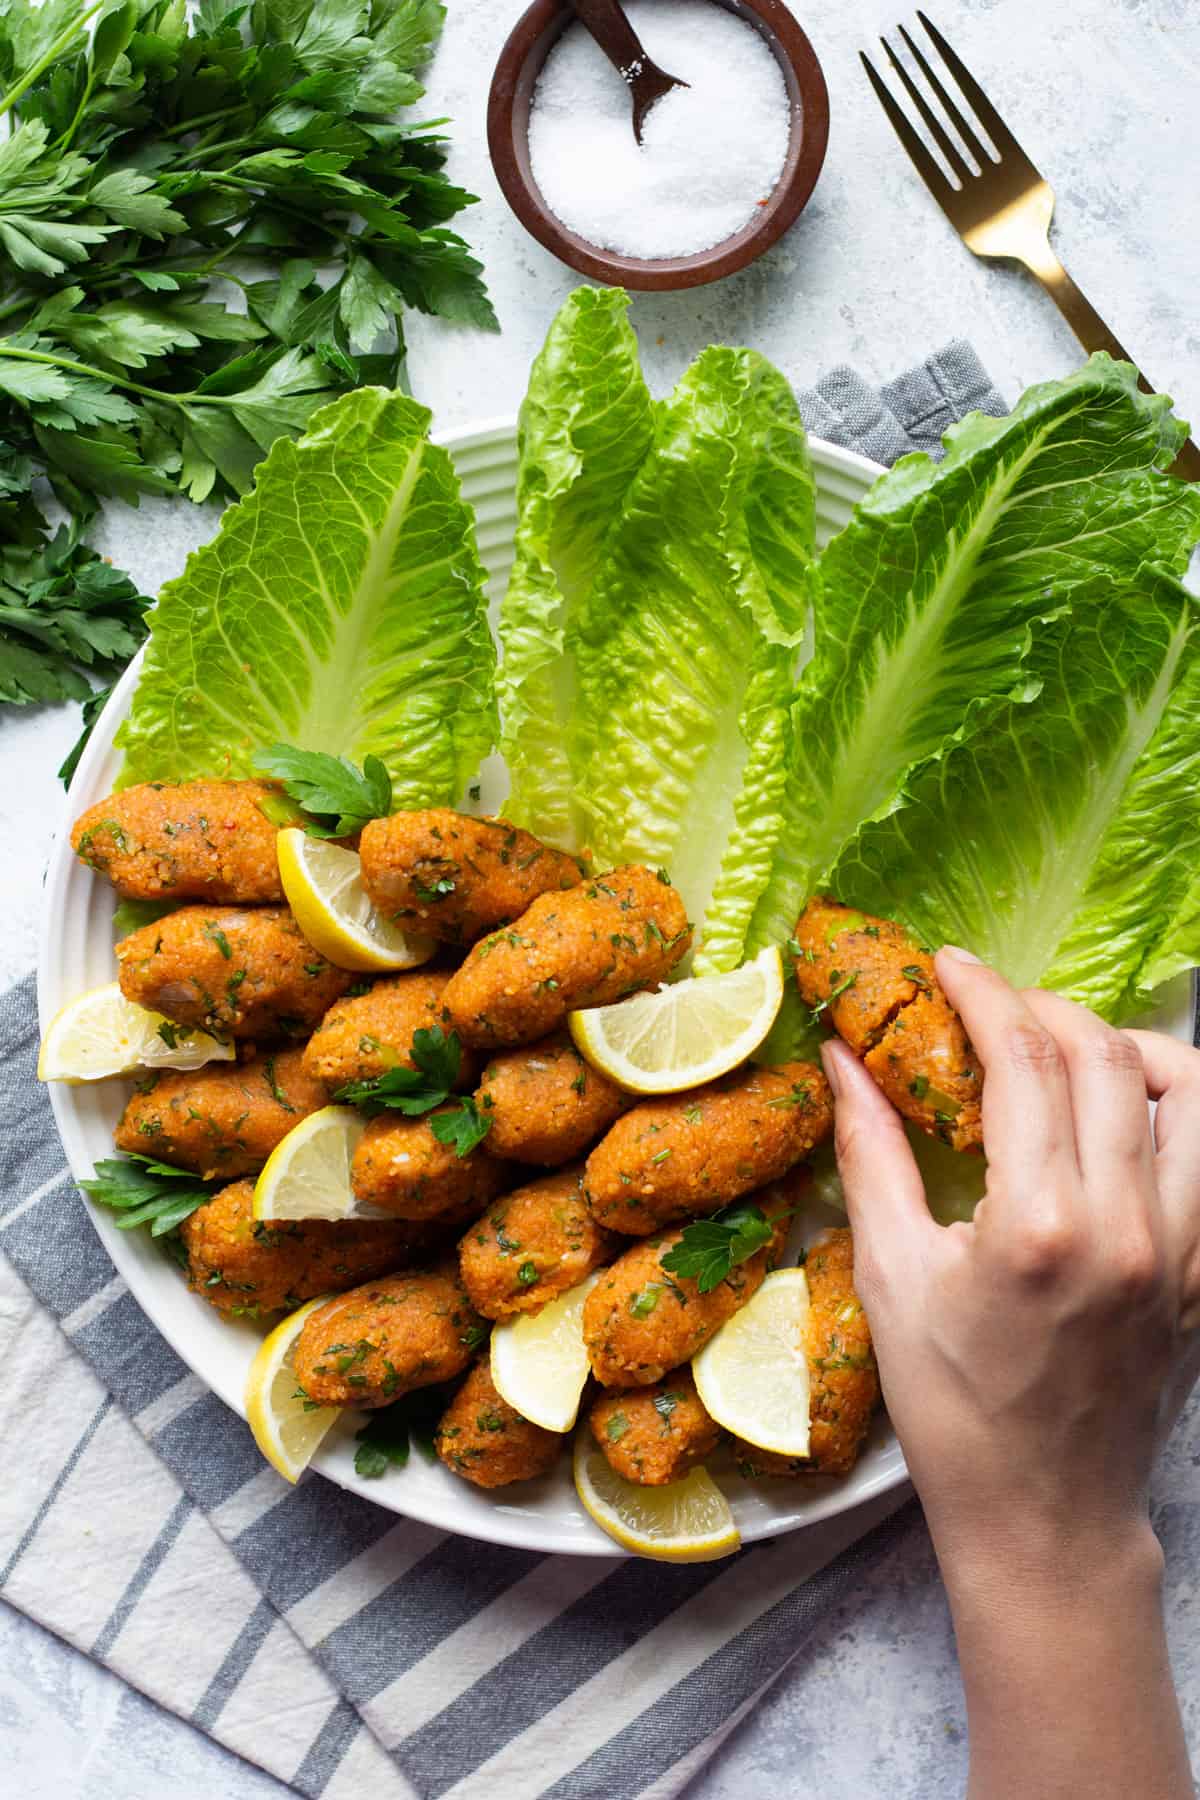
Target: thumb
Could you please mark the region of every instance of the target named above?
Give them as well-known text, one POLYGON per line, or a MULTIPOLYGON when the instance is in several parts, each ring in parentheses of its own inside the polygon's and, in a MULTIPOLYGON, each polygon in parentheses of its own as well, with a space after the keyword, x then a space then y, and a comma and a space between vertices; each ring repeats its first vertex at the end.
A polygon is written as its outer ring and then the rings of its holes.
POLYGON ((855 1284, 879 1285, 885 1273, 910 1259, 927 1234, 937 1229, 928 1210, 923 1182, 900 1117, 848 1046, 837 1039, 822 1044, 822 1061, 834 1095, 836 1155, 855 1244, 855 1284))

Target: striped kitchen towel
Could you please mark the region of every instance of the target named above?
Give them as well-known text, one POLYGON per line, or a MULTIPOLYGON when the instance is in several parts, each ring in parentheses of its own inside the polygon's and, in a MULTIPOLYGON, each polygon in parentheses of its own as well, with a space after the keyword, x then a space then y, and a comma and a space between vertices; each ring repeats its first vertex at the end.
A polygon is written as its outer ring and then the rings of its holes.
MULTIPOLYGON (((565 1558, 478 1544, 403 1519, 313 1476, 292 1489, 262 1463, 245 1426, 179 1361, 112 1270, 62 1160, 48 1103, 35 1078, 37 1031, 32 977, 0 1000, 0 1349, 5 1375, 0 1423, 0 1594, 151 1696, 307 1795, 523 1800, 657 1800, 677 1793, 798 1652, 838 1599, 918 1541, 924 1526, 902 1493, 721 1563, 682 1568, 610 1558, 565 1558)), ((811 429, 883 460, 936 443, 946 425, 969 409, 1005 410, 968 345, 954 344, 879 394, 849 370, 835 370, 800 400, 811 429)))

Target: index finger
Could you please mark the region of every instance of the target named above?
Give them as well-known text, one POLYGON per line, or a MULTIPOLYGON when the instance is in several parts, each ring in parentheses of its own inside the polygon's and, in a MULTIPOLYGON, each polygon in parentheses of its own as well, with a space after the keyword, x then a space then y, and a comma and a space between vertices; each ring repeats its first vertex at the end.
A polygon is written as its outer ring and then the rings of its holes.
POLYGON ((988 1186, 993 1210, 1006 1192, 1026 1208, 1030 1198, 1066 1177, 1078 1181, 1078 1164, 1066 1061, 1056 1039, 1003 977, 963 950, 946 946, 938 952, 935 965, 940 984, 960 1016, 984 1070, 982 1109, 985 1154, 999 1181, 988 1186))

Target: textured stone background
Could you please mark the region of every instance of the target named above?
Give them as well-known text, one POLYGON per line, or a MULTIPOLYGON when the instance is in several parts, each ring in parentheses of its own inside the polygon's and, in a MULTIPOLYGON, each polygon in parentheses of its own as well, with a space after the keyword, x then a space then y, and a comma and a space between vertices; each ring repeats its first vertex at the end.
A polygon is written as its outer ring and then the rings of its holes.
MULTIPOLYGON (((812 203, 789 236, 755 267, 721 286, 633 303, 652 381, 665 388, 704 344, 726 340, 760 347, 802 385, 841 360, 882 381, 955 334, 970 336, 1004 393, 1068 370, 1080 352, 1050 304, 1022 274, 971 259, 920 187, 865 82, 856 55, 903 14, 896 0, 792 0, 826 68, 833 118, 828 162, 812 203)), ((1200 224, 1196 196, 1200 78, 1200 0, 939 0, 934 15, 1058 193, 1057 247, 1063 260, 1156 385, 1175 394, 1181 412, 1200 419, 1200 224)), ((868 1589, 850 1600, 691 1790, 705 1800, 765 1800, 806 1787, 831 1800, 877 1795, 942 1800, 961 1793, 965 1777, 963 1716, 945 1604, 927 1553, 883 1570, 868 1589)), ((11 1791, 29 1800, 263 1800, 286 1790, 155 1708, 0 1603, 0 1746, 11 1791)), ((516 0, 449 0, 451 19, 431 79, 432 110, 455 118, 455 177, 483 197, 466 230, 485 261, 504 330, 498 339, 415 321, 410 332, 412 384, 445 429, 513 412, 550 315, 574 278, 521 232, 498 194, 487 163, 483 124, 486 90, 499 46, 520 8, 516 0)), ((0 841, 4 841, 0 983, 14 980, 34 961, 43 862, 63 809, 54 770, 77 729, 68 709, 0 714, 0 841)), ((1178 1441, 1161 1476, 1159 1518, 1168 1542, 1172 1643, 1193 1742, 1200 1745, 1200 1642, 1196 1630, 1196 1478, 1200 1446, 1178 1441)), ((212 530, 216 513, 149 502, 138 513, 115 507, 106 520, 104 546, 152 592, 212 530)))

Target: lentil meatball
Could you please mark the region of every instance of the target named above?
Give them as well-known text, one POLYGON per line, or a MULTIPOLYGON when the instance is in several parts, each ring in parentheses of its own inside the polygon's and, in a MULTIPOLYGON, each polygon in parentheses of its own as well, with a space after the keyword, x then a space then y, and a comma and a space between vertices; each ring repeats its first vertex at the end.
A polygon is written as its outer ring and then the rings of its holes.
POLYGON ((398 1221, 333 1223, 324 1221, 264 1222, 253 1219, 254 1181, 245 1178, 225 1188, 183 1222, 179 1230, 188 1254, 189 1286, 224 1314, 263 1316, 293 1309, 319 1294, 338 1292, 406 1264, 427 1245, 428 1230, 398 1221))
POLYGON ((107 877, 122 897, 147 901, 203 900, 220 904, 278 903, 284 899, 276 855, 277 826, 263 809, 265 802, 280 804, 281 792, 277 784, 250 780, 201 780, 182 783, 145 783, 114 794, 85 811, 73 828, 70 839, 76 854, 93 869, 107 877))
POLYGON ((500 819, 478 819, 443 808, 401 813, 368 822, 359 839, 363 883, 374 906, 388 916, 448 943, 469 944, 486 932, 519 916, 537 896, 576 885, 586 871, 580 859, 551 847, 500 819))
POLYGON ((461 1159, 453 1146, 441 1143, 431 1130, 430 1119, 453 1108, 453 1103, 421 1118, 384 1114, 370 1120, 352 1158, 351 1180, 354 1193, 360 1199, 403 1219, 427 1220, 473 1204, 480 1210, 499 1193, 510 1178, 506 1166, 477 1147, 461 1159))
POLYGON ((782 1176, 830 1133, 833 1119, 832 1095, 823 1073, 813 1063, 793 1062, 771 1069, 746 1066, 710 1085, 639 1104, 617 1121, 587 1159, 584 1190, 596 1220, 613 1230, 636 1236, 649 1234, 682 1217, 712 1213, 739 1196, 782 1176))
POLYGON ((193 1170, 205 1178, 233 1178, 260 1170, 276 1146, 301 1119, 325 1104, 324 1090, 303 1073, 301 1051, 295 1049, 257 1056, 239 1064, 216 1064, 193 1071, 156 1073, 139 1082, 120 1119, 114 1136, 118 1149, 193 1170))
POLYGON ((961 1151, 982 1152, 982 1069, 962 1025, 936 980, 932 956, 893 921, 873 918, 825 896, 811 900, 795 927, 796 977, 801 996, 812 1006, 825 1009, 835 1030, 853 1049, 898 1111, 922 1130, 961 1151))
POLYGON ((354 975, 334 967, 306 941, 287 906, 236 910, 188 905, 131 933, 116 946, 121 992, 128 998, 184 1026, 238 1038, 304 1037, 354 981, 354 975))
POLYGON ((557 1029, 571 1010, 609 1004, 639 990, 655 987, 688 951, 692 936, 682 901, 664 873, 633 864, 536 900, 514 923, 477 943, 447 985, 443 999, 451 1022, 465 1041, 486 1048, 531 1043, 557 1029))
POLYGON ((588 1423, 594 1438, 613 1470, 637 1485, 660 1486, 676 1481, 709 1456, 718 1444, 720 1429, 702 1404, 689 1368, 677 1369, 651 1387, 600 1394, 589 1411, 588 1423))
POLYGON ((630 1097, 581 1057, 565 1033, 558 1033, 540 1043, 502 1053, 487 1063, 476 1097, 480 1109, 491 1121, 487 1149, 495 1156, 551 1168, 572 1161, 588 1148, 632 1103, 630 1097))
POLYGON ((880 1396, 880 1386, 868 1321, 853 1286, 853 1245, 850 1230, 843 1228, 825 1231, 809 1250, 806 1265, 811 1304, 803 1338, 810 1379, 810 1455, 806 1458, 794 1458, 762 1451, 737 1439, 734 1444, 740 1470, 748 1476, 845 1475, 854 1467, 880 1396))
POLYGON ((477 1361, 441 1419, 434 1440, 436 1454, 449 1470, 483 1489, 492 1489, 535 1478, 547 1473, 559 1457, 565 1438, 528 1421, 503 1400, 492 1381, 488 1357, 484 1356, 477 1361))
POLYGON ((616 1253, 616 1239, 595 1224, 583 1199, 580 1168, 546 1176, 504 1196, 470 1227, 460 1243, 460 1262, 464 1285, 478 1311, 493 1320, 517 1312, 537 1310, 553 1298, 571 1288, 616 1253))
MULTIPOLYGON (((333 1092, 347 1083, 374 1079, 395 1067, 415 1067, 411 1054, 415 1032, 442 1025, 442 995, 449 976, 444 972, 421 969, 376 981, 368 992, 342 998, 332 1005, 306 1046, 305 1070, 333 1092)), ((479 1065, 470 1050, 463 1051, 457 1087, 467 1087, 473 1084, 479 1065)))
POLYGON ((771 1240, 751 1257, 733 1267, 725 1278, 707 1293, 700 1293, 696 1280, 671 1274, 662 1267, 662 1258, 681 1242, 680 1229, 639 1242, 603 1273, 584 1304, 583 1331, 593 1373, 605 1387, 649 1387, 692 1358, 720 1326, 750 1300, 780 1256, 786 1239, 788 1215, 799 1185, 794 1178, 761 1191, 754 1199, 775 1226, 771 1240))
POLYGON ((294 1361, 297 1381, 307 1398, 321 1405, 374 1409, 413 1390, 451 1380, 466 1368, 487 1330, 471 1306, 460 1283, 456 1261, 446 1261, 427 1271, 404 1270, 357 1287, 316 1309, 306 1322, 295 1344, 294 1361))

